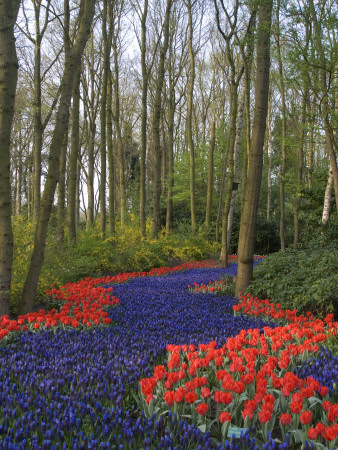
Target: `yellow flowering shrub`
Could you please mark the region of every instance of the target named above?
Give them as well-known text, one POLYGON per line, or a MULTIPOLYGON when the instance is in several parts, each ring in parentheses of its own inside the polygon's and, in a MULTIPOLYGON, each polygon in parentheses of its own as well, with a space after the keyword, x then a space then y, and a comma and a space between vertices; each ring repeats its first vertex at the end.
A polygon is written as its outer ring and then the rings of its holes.
MULTIPOLYGON (((220 244, 208 241, 201 235, 178 234, 174 233, 165 238, 165 230, 161 231, 157 240, 150 240, 151 228, 151 219, 146 223, 147 239, 142 239, 139 228, 139 221, 132 215, 129 222, 124 227, 118 226, 115 235, 103 238, 98 223, 86 230, 84 224, 79 227, 77 234, 77 242, 75 246, 67 243, 67 235, 62 247, 58 242, 55 229, 52 221, 47 237, 45 257, 39 281, 37 303, 41 302, 45 295, 44 291, 49 288, 52 283, 56 286, 82 279, 88 276, 93 277, 121 272, 147 271, 154 267, 172 265, 191 260, 213 259, 218 258, 220 250, 220 244)), ((11 293, 12 311, 17 313, 17 308, 26 277, 33 248, 33 243, 35 224, 22 217, 16 217, 13 221, 14 243, 14 256, 11 293)))

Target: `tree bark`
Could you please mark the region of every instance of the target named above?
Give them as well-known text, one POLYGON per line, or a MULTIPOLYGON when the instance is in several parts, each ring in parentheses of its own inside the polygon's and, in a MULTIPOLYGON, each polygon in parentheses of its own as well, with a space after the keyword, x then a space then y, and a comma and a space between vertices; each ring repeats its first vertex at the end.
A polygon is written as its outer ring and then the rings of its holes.
POLYGON ((205 220, 205 224, 206 232, 208 233, 210 229, 212 213, 212 196, 213 192, 214 172, 214 152, 216 139, 215 138, 215 118, 214 116, 211 126, 211 133, 209 145, 208 164, 208 171, 207 192, 206 213, 205 220))
POLYGON ((57 186, 57 239, 60 246, 64 245, 64 230, 66 215, 65 205, 66 195, 66 167, 67 157, 68 135, 68 128, 67 128, 62 145, 60 156, 60 171, 59 180, 57 186))
POLYGON ((188 44, 190 63, 190 72, 188 89, 187 102, 186 134, 188 149, 189 149, 190 171, 190 200, 191 220, 192 234, 196 234, 196 211, 195 188, 195 155, 192 126, 193 104, 193 96, 195 77, 195 56, 193 48, 193 30, 192 5, 191 0, 187 0, 186 4, 188 12, 188 21, 189 37, 188 44))
POLYGON ((222 217, 222 235, 220 261, 222 264, 227 266, 228 262, 227 232, 228 219, 229 215, 231 201, 233 189, 234 173, 234 150, 236 134, 236 124, 238 104, 238 84, 232 79, 231 84, 230 116, 229 135, 229 144, 228 167, 227 188, 225 202, 222 217))
POLYGON ((95 0, 82 0, 80 6, 80 20, 79 29, 75 43, 72 48, 69 56, 66 60, 61 82, 61 93, 60 102, 57 113, 55 126, 50 147, 49 165, 46 183, 41 203, 34 239, 34 246, 29 268, 24 286, 22 300, 19 306, 20 313, 25 314, 32 310, 40 273, 44 258, 47 230, 52 208, 56 186, 59 178, 59 161, 61 148, 68 126, 70 105, 72 94, 72 90, 76 68, 80 65, 82 56, 85 46, 90 34, 95 7, 95 0))
POLYGON ((113 115, 116 137, 117 150, 119 182, 120 216, 120 223, 122 227, 124 226, 126 217, 126 186, 124 170, 125 172, 125 165, 123 148, 120 113, 120 98, 119 75, 119 62, 118 58, 119 54, 118 43, 118 38, 120 26, 120 15, 118 10, 114 16, 112 27, 112 46, 113 50, 114 72, 113 80, 114 92, 114 102, 115 106, 113 115))
POLYGON ((74 76, 73 93, 72 95, 73 99, 72 120, 71 141, 68 171, 68 200, 67 204, 68 242, 72 244, 76 244, 76 208, 77 166, 80 144, 79 128, 80 116, 80 67, 78 67, 74 76))
POLYGON ((294 250, 297 250, 298 248, 300 233, 299 211, 301 204, 301 192, 303 177, 304 155, 304 151, 303 151, 306 133, 305 129, 306 123, 306 108, 307 98, 308 94, 305 91, 303 99, 301 119, 301 131, 300 142, 298 148, 297 155, 298 159, 297 172, 297 188, 295 204, 294 215, 294 250))
POLYGON ((244 293, 252 278, 253 268, 254 248, 257 216, 263 163, 263 150, 268 104, 269 82, 270 54, 270 39, 272 4, 272 0, 262 0, 259 5, 258 16, 257 45, 256 49, 257 55, 256 65, 257 69, 255 87, 255 105, 252 136, 249 159, 249 166, 248 177, 243 210, 241 218, 240 230, 238 248, 238 275, 236 285, 236 296, 239 297, 240 293, 244 293))
POLYGON ((225 151, 223 167, 221 180, 219 192, 219 200, 217 213, 216 224, 215 238, 216 242, 219 242, 219 235, 220 223, 222 215, 223 196, 225 183, 227 166, 228 166, 229 146, 228 142, 227 142, 225 151))
POLYGON ((155 89, 152 125, 153 147, 154 164, 153 189, 153 211, 151 235, 151 239, 157 239, 160 226, 160 205, 161 185, 161 181, 160 177, 161 173, 161 155, 160 132, 160 125, 162 105, 162 94, 165 70, 165 61, 169 40, 170 13, 173 0, 167 0, 166 7, 165 17, 163 25, 163 43, 160 49, 159 64, 155 89))
POLYGON ((95 149, 95 145, 96 125, 93 118, 89 116, 89 132, 88 145, 87 143, 88 149, 88 157, 87 182, 87 194, 88 198, 87 215, 87 219, 86 226, 88 230, 94 223, 94 211, 95 207, 94 202, 94 162, 95 158, 94 153, 95 149))
POLYGON ((114 162, 113 141, 113 135, 112 100, 113 95, 112 92, 112 80, 111 71, 109 68, 108 77, 107 104, 107 142, 108 164, 108 174, 109 196, 108 218, 110 234, 114 234, 116 226, 115 221, 115 166, 114 162))
POLYGON ((41 159, 43 140, 42 110, 41 75, 41 43, 48 24, 48 16, 50 0, 47 2, 47 6, 44 25, 42 31, 40 28, 40 23, 41 1, 33 1, 35 21, 35 39, 31 38, 30 39, 34 44, 34 71, 33 78, 34 82, 33 105, 33 123, 34 129, 33 152, 33 165, 34 169, 33 176, 33 218, 37 219, 40 206, 41 194, 41 159))
MULTIPOLYGON (((233 163, 234 167, 234 182, 237 178, 237 174, 238 164, 240 145, 243 123, 243 113, 245 102, 245 84, 240 95, 239 106, 237 115, 236 132, 234 147, 233 163)), ((227 225, 227 248, 229 251, 230 245, 231 235, 232 229, 235 201, 237 193, 237 189, 233 189, 231 199, 227 225)))
POLYGON ((266 218, 268 222, 270 219, 271 210, 272 188, 272 176, 271 178, 272 170, 272 146, 271 123, 271 117, 270 119, 271 111, 271 104, 270 99, 268 103, 267 122, 267 145, 266 149, 267 161, 267 201, 266 218))
POLYGON ((101 166, 100 189, 100 231, 104 237, 106 230, 106 186, 107 182, 106 178, 107 162, 107 139, 106 135, 107 119, 107 99, 108 77, 110 69, 110 54, 112 41, 111 0, 104 0, 103 5, 102 28, 102 34, 104 50, 103 53, 103 73, 102 80, 101 103, 100 125, 101 127, 101 142, 100 146, 101 166), (107 23, 108 25, 108 34, 107 31, 107 23), (109 9, 108 6, 108 1, 109 3, 109 9))
POLYGON ((0 168, 0 316, 10 313, 10 292, 13 256, 13 237, 11 219, 11 197, 10 174, 10 139, 14 110, 14 103, 18 71, 18 62, 17 58, 14 34, 14 28, 18 12, 20 1, 6 0, 0 0, 0 15, 1 19, 0 26, 0 157, 1 161, 0 168))
MULTIPOLYGON (((173 83, 171 72, 169 76, 169 89, 168 112, 168 184, 167 199, 166 222, 166 237, 168 237, 170 233, 171 226, 173 213, 173 200, 174 178, 174 132, 175 110, 175 87, 173 83)), ((171 71, 169 68, 169 73, 171 71)))
POLYGON ((279 74, 280 90, 281 100, 282 122, 281 147, 281 155, 280 178, 280 234, 281 250, 284 251, 286 246, 285 239, 285 186, 286 164, 286 114, 285 91, 283 68, 280 47, 280 28, 279 24, 280 0, 277 0, 276 18, 277 20, 276 39, 277 53, 279 74))
POLYGON ((141 122, 141 142, 140 165, 140 229, 141 235, 144 239, 146 236, 146 169, 145 162, 146 164, 147 141, 147 108, 148 82, 149 74, 146 63, 147 41, 146 41, 148 5, 148 0, 144 0, 143 11, 141 19, 141 59, 142 81, 142 99, 141 122))
POLYGON ((329 174, 326 189, 325 188, 324 203, 322 217, 322 223, 324 224, 328 222, 330 214, 331 204, 332 191, 333 183, 333 172, 330 164, 329 174))

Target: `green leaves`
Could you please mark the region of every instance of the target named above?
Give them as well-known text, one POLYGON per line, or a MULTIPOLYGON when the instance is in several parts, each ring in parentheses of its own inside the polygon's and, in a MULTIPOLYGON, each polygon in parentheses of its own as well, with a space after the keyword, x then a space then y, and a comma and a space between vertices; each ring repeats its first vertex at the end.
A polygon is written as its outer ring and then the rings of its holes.
POLYGON ((248 290, 251 294, 260 298, 268 298, 273 302, 281 302, 283 310, 290 309, 297 309, 299 313, 304 313, 310 310, 316 314, 325 315, 329 312, 333 311, 337 304, 336 287, 338 283, 338 252, 337 247, 334 243, 329 247, 308 249, 297 252, 293 251, 279 252, 269 256, 256 267, 254 273, 254 279, 248 290))

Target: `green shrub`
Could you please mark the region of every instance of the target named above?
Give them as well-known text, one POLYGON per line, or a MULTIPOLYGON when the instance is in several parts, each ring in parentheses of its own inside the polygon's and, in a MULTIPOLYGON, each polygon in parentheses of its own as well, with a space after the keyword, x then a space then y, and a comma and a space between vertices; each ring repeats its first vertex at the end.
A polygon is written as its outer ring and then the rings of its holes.
POLYGON ((308 249, 295 252, 291 250, 270 255, 255 268, 253 281, 248 288, 249 293, 262 299, 267 298, 274 302, 281 302, 283 309, 296 309, 301 313, 311 310, 316 316, 332 312, 337 312, 338 258, 338 252, 337 245, 333 244, 329 247, 308 249))
MULTIPOLYGON (((57 287, 69 282, 77 281, 86 277, 97 277, 102 275, 126 272, 147 271, 155 267, 173 265, 190 260, 213 259, 218 258, 220 251, 219 244, 207 240, 201 235, 194 236, 189 233, 174 233, 166 238, 163 231, 157 240, 142 239, 137 220, 131 215, 130 223, 123 227, 118 227, 115 235, 103 238, 98 224, 94 224, 90 229, 86 229, 84 225, 78 228, 76 245, 67 244, 67 235, 64 243, 61 247, 57 239, 55 226, 52 221, 47 237, 45 257, 39 281, 36 303, 41 304, 45 299, 45 290, 49 288, 52 283, 57 287)), ((17 313, 19 302, 27 272, 33 247, 34 224, 19 216, 13 220, 14 238, 14 254, 13 273, 11 291, 11 308, 13 313, 17 313)), ((147 235, 150 236, 151 221, 147 222, 147 235)))

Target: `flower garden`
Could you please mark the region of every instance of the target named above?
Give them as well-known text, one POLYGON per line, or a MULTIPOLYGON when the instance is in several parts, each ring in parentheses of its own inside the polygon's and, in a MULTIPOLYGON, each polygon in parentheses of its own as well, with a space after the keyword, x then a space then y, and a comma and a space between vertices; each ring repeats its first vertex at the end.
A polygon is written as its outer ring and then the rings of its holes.
POLYGON ((324 346, 329 336, 337 334, 338 324, 330 314, 323 321, 310 314, 298 315, 296 310, 284 311, 282 305, 245 296, 239 302, 230 296, 214 296, 215 289, 205 290, 205 286, 216 286, 225 275, 236 276, 237 266, 232 264, 226 269, 207 261, 188 263, 172 268, 153 269, 149 272, 119 274, 114 277, 88 279, 49 291, 51 309, 28 314, 12 321, 6 316, 0 317, 0 393, 2 412, 0 416, 0 449, 90 449, 103 448, 128 449, 209 449, 213 448, 274 449, 338 449, 338 399, 336 382, 338 378, 338 357, 324 346))

